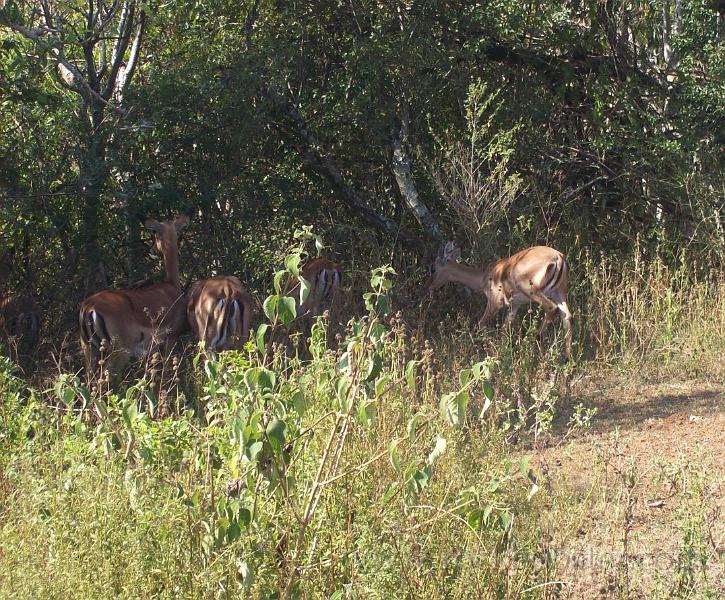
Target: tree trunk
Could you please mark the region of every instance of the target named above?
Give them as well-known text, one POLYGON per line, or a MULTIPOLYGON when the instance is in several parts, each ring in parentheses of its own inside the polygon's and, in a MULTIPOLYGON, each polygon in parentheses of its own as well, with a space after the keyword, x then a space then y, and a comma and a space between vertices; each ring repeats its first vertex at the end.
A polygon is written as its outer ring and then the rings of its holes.
POLYGON ((103 190, 109 174, 108 166, 106 162, 106 142, 101 125, 103 117, 103 106, 93 105, 90 109, 89 129, 87 135, 85 153, 80 162, 79 183, 82 206, 83 243, 85 258, 85 283, 86 291, 92 291, 101 287, 107 287, 108 283, 102 261, 99 245, 99 211, 103 190))
POLYGON ((392 138, 393 156, 392 169, 402 197, 425 232, 428 238, 439 245, 443 242, 443 237, 435 219, 419 196, 412 176, 409 157, 406 148, 408 142, 409 126, 409 113, 407 104, 404 101, 401 112, 401 122, 400 129, 394 132, 392 138))
POLYGON ((395 238, 408 247, 418 252, 422 251, 420 242, 402 228, 394 221, 388 217, 379 213, 369 206, 357 191, 348 186, 338 168, 327 158, 323 156, 320 150, 321 146, 315 135, 309 128, 297 109, 284 98, 268 88, 264 87, 262 91, 265 95, 279 111, 287 117, 292 124, 301 146, 300 150, 306 162, 321 176, 329 183, 335 193, 347 204, 354 209, 364 221, 384 231, 395 238))

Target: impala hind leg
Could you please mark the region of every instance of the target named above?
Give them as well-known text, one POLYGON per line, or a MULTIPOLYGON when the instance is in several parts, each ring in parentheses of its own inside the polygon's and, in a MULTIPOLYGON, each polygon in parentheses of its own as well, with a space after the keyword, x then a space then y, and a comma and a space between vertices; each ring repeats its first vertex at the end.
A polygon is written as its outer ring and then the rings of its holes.
POLYGON ((565 345, 564 360, 570 360, 572 349, 572 330, 573 318, 567 303, 566 301, 562 300, 557 304, 558 311, 561 313, 563 323, 565 328, 565 345))
POLYGON ((565 348, 562 354, 564 361, 568 361, 570 359, 572 350, 572 330, 573 318, 565 297, 560 292, 556 291, 551 295, 556 308, 552 318, 558 314, 560 314, 565 330, 565 348))

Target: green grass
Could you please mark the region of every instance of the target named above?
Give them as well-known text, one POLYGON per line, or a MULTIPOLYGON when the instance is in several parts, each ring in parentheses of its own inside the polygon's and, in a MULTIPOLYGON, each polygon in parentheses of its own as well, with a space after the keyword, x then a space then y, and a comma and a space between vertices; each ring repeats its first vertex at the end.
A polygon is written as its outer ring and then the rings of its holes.
MULTIPOLYGON (((403 317, 385 317, 389 274, 374 274, 366 315, 352 320, 339 343, 329 341, 322 320, 313 330, 310 362, 267 351, 263 342, 193 370, 174 403, 184 408, 172 417, 160 418, 154 388, 143 379, 120 394, 90 393, 76 377, 64 376, 49 390, 30 390, 9 361, 0 363, 0 598, 25 598, 330 597, 343 598, 554 598, 563 567, 554 550, 575 534, 599 490, 576 492, 531 469, 526 448, 550 432, 573 379, 602 369, 657 377, 690 376, 722 377, 715 350, 723 341, 722 282, 688 279, 654 263, 644 270, 634 261, 623 266, 603 263, 589 271, 575 289, 579 362, 561 367, 556 348, 538 344, 533 335, 535 314, 526 315, 521 328, 472 335, 468 318, 428 319, 427 324, 412 328, 403 317)), ((680 513, 683 552, 703 553, 703 522, 680 513)), ((695 571, 664 573, 692 597, 713 586, 695 571)))

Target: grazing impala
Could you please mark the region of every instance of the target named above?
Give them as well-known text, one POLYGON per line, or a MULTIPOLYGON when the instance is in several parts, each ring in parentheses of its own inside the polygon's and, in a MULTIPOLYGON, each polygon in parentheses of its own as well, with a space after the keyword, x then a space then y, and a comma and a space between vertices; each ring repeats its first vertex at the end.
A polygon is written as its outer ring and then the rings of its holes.
POLYGON ((317 258, 310 261, 303 267, 301 275, 310 284, 310 291, 304 302, 300 306, 299 287, 299 281, 292 287, 288 295, 295 298, 298 317, 313 317, 319 315, 326 309, 331 308, 335 296, 341 285, 342 275, 342 270, 339 265, 325 258, 317 258))
POLYGON ((563 253, 549 247, 536 246, 525 249, 486 268, 476 268, 457 262, 461 254, 449 240, 444 246, 431 266, 431 273, 426 287, 431 291, 451 282, 460 283, 485 295, 487 299, 487 305, 478 327, 487 326, 504 306, 508 309, 507 321, 513 321, 520 307, 532 301, 539 303, 545 311, 545 318, 539 330, 539 336, 557 315, 561 315, 565 328, 565 359, 570 358, 572 343, 572 316, 567 303, 568 265, 563 253))
POLYGON ((189 216, 184 214, 171 221, 162 222, 147 220, 144 225, 155 234, 155 249, 163 255, 165 267, 165 277, 162 282, 137 289, 106 290, 93 294, 81 303, 79 314, 82 347, 89 373, 96 371, 103 346, 108 355, 108 370, 116 374, 127 364, 130 357, 141 357, 160 345, 168 353, 186 327, 186 303, 180 284, 178 266, 178 233, 189 224, 189 216))
POLYGON ((253 307, 253 300, 238 278, 233 276, 216 276, 195 282, 190 291, 187 307, 187 315, 190 326, 200 341, 204 343, 205 350, 213 353, 225 350, 241 349, 248 338, 253 307))

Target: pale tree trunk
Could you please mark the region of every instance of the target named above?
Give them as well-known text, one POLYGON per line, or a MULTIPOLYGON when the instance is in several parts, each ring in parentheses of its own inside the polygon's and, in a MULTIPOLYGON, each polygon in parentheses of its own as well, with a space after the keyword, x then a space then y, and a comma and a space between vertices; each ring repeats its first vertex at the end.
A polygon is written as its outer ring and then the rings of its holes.
POLYGON ((663 0, 663 55, 665 66, 668 70, 674 70, 677 66, 679 62, 679 56, 672 44, 672 37, 680 34, 682 26, 682 0, 663 0))
POLYGON ((403 101, 401 105, 400 126, 399 130, 393 132, 392 139, 392 147, 393 151, 392 168, 401 196, 430 240, 438 244, 443 243, 443 237, 435 219, 419 195, 412 176, 410 161, 407 149, 409 138, 409 111, 407 102, 403 101))
POLYGON ((263 93, 282 114, 286 116, 293 126, 299 145, 301 153, 308 165, 312 168, 329 183, 336 195, 352 208, 367 223, 385 232, 398 240, 405 245, 417 251, 422 251, 420 243, 417 239, 402 228, 393 220, 370 207, 360 194, 346 183, 341 173, 332 160, 322 154, 321 145, 297 109, 287 100, 265 86, 263 93))

